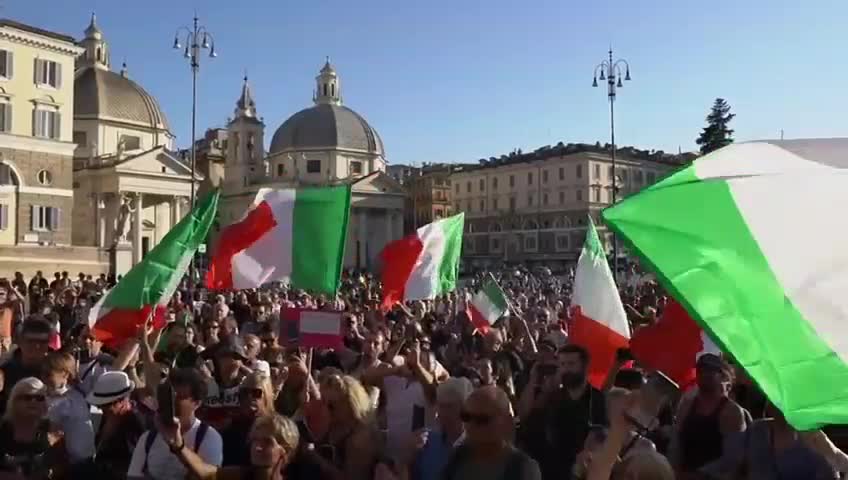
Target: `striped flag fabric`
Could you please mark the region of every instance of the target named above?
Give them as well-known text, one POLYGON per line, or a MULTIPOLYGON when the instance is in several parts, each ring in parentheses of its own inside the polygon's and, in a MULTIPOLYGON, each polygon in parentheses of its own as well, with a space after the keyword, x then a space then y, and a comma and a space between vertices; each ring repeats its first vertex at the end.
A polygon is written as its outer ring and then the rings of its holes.
POLYGON ((184 275, 199 245, 205 241, 210 227, 215 219, 221 191, 215 190, 200 201, 192 211, 167 233, 161 241, 110 290, 89 311, 89 325, 94 336, 105 344, 116 348, 125 340, 136 337, 138 327, 144 324, 152 314, 154 327, 160 328, 165 325, 167 306, 184 275))
POLYGON ((280 338, 284 339, 290 344, 305 348, 326 348, 339 349, 343 347, 342 313, 337 311, 322 311, 306 309, 297 309, 289 308, 281 311, 281 333, 280 338))
POLYGON ((508 300, 500 287, 493 277, 490 275, 483 283, 480 290, 472 297, 469 307, 468 312, 471 321, 475 328, 484 333, 500 318, 506 314, 509 308, 508 300))
POLYGON ((389 308, 396 303, 411 300, 428 300, 455 290, 462 244, 462 237, 464 226, 464 212, 456 215, 430 223, 420 228, 413 234, 386 245, 380 254, 383 266, 382 276, 383 290, 383 308, 389 308))
POLYGON ((572 321, 569 337, 570 343, 582 346, 588 350, 590 357, 588 380, 596 388, 602 388, 607 375, 615 361, 617 350, 628 346, 630 335, 629 324, 607 259, 593 222, 590 216, 584 244, 577 264, 571 303, 572 321))
POLYGON ((350 205, 350 185, 328 187, 277 190, 264 187, 258 192, 253 204, 242 220, 223 229, 212 256, 206 282, 210 289, 239 289, 256 288, 268 282, 288 280, 294 288, 332 294, 338 287, 342 268, 350 205))
POLYGON ((729 352, 797 430, 811 430, 826 424, 848 424, 848 249, 844 248, 848 237, 848 218, 837 210, 848 201, 848 138, 809 140, 763 141, 730 145, 705 156, 650 187, 602 213, 605 221, 620 234, 656 273, 659 280, 725 352, 729 352))

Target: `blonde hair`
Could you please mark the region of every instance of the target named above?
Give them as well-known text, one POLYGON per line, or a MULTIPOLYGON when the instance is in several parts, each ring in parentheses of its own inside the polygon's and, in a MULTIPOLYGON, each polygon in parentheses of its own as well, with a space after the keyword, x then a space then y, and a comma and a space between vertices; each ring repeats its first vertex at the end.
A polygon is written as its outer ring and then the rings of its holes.
POLYGON ((292 453, 297 450, 300 438, 299 431, 296 424, 290 418, 274 413, 259 416, 254 422, 250 432, 249 438, 251 440, 261 432, 270 434, 275 439, 277 443, 284 447, 290 458, 292 453))
POLYGON ((260 403, 261 408, 260 415, 269 415, 275 411, 274 405, 275 393, 269 376, 262 372, 255 372, 245 377, 240 387, 241 389, 254 388, 259 389, 263 392, 263 397, 260 403))
POLYGON ((9 421, 15 416, 17 403, 22 395, 46 394, 46 386, 41 380, 35 377, 28 377, 18 381, 14 386, 10 393, 6 410, 3 416, 3 420, 9 421))
POLYGON ((668 460, 661 454, 652 450, 640 450, 638 455, 634 455, 630 456, 623 461, 616 470, 615 475, 612 477, 616 479, 639 480, 675 480, 674 472, 668 460))
POLYGON ((330 388, 335 389, 344 396, 350 408, 350 410, 355 420, 365 425, 369 425, 373 423, 375 419, 374 414, 375 414, 372 400, 363 385, 356 379, 348 375, 330 375, 323 379, 321 383, 322 388, 330 388))

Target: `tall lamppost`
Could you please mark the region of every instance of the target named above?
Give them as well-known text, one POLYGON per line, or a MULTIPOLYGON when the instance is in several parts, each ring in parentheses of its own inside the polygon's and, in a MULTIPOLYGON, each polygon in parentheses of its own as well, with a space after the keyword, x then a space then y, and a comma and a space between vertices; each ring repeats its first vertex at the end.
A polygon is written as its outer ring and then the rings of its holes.
MULTIPOLYGON (((623 87, 621 67, 625 66, 624 75, 624 81, 630 81, 631 79, 628 61, 623 59, 613 60, 613 52, 610 47, 608 59, 601 62, 595 68, 592 86, 598 88, 598 79, 607 81, 610 116, 611 153, 612 175, 612 204, 616 204, 617 198, 616 144, 615 139, 614 106, 616 97, 617 89, 623 87)), ((618 257, 617 240, 613 233, 613 276, 617 283, 618 263, 618 257)))
MULTIPOLYGON (((178 50, 183 49, 180 39, 182 33, 184 41, 184 57, 189 61, 192 77, 191 137, 191 156, 190 161, 191 177, 191 194, 190 203, 192 210, 196 202, 196 187, 195 183, 196 167, 196 121, 197 99, 197 78, 200 67, 200 56, 201 50, 209 50, 209 57, 214 59, 217 55, 213 36, 205 26, 199 24, 199 19, 194 15, 192 28, 185 26, 179 27, 174 35, 173 49, 178 50)), ((189 268, 192 290, 195 280, 195 266, 193 258, 189 268)))

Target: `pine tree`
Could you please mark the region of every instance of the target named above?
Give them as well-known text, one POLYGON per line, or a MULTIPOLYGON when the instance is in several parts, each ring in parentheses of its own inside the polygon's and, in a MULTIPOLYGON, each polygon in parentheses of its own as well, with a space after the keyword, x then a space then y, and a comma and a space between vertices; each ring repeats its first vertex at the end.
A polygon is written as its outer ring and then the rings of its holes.
POLYGON ((736 115, 730 112, 730 106, 723 98, 717 98, 715 101, 709 114, 706 118, 707 126, 703 128, 702 132, 696 142, 700 147, 701 154, 706 154, 730 144, 734 141, 732 137, 734 130, 727 127, 736 115))

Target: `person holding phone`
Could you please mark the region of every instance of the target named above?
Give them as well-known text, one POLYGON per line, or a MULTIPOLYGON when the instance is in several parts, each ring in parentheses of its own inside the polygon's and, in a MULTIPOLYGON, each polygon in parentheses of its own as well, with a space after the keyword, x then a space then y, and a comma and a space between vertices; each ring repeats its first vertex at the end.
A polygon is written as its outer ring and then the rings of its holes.
POLYGON ((157 397, 158 408, 156 418, 156 429, 146 431, 136 444, 127 474, 128 480, 161 480, 185 477, 188 472, 181 450, 191 448, 207 465, 221 466, 223 458, 223 444, 221 436, 214 428, 200 421, 196 416, 196 412, 206 397, 206 381, 196 369, 178 369, 171 372, 168 381, 160 385, 157 397), (181 442, 177 444, 168 443, 168 438, 173 438, 173 431, 178 427, 181 442), (160 434, 160 432, 172 432, 171 436, 160 434))

